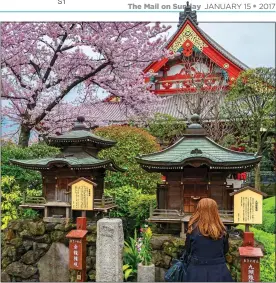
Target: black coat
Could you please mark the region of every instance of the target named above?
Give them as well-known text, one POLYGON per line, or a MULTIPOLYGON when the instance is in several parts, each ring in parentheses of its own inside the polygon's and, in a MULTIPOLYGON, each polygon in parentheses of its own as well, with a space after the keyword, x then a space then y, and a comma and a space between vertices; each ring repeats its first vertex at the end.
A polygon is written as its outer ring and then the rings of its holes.
POLYGON ((191 234, 187 234, 185 248, 190 258, 187 270, 187 275, 186 282, 233 282, 231 275, 226 265, 225 256, 229 249, 228 235, 224 236, 218 240, 214 240, 208 237, 203 236, 196 228, 191 234))

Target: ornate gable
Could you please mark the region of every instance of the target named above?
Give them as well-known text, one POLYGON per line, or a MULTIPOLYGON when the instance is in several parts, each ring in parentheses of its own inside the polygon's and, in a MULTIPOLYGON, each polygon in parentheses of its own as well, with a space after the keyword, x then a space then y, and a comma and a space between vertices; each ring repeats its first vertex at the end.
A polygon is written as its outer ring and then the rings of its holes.
MULTIPOLYGON (((174 82, 179 80, 179 76, 167 78, 167 72, 176 61, 182 66, 193 61, 199 63, 202 57, 207 62, 206 57, 209 61, 208 66, 213 68, 207 76, 206 71, 203 75, 210 77, 217 76, 217 73, 220 73, 222 78, 227 81, 227 85, 231 84, 247 66, 245 65, 220 46, 203 31, 199 28, 197 24, 195 11, 191 11, 190 5, 187 5, 185 11, 180 16, 180 21, 178 29, 168 42, 166 47, 173 54, 179 55, 177 60, 173 59, 164 58, 164 59, 150 64, 150 65, 143 71, 159 75, 150 77, 150 81, 157 83, 152 90, 157 94, 167 95, 170 94, 176 94, 174 89, 180 90, 179 87, 174 87, 174 82), (216 71, 214 73, 213 71, 215 67, 216 71)), ((186 82, 190 83, 195 78, 189 77, 191 78, 186 77, 186 82)), ((188 88, 183 91, 192 92, 188 88)), ((196 75, 200 75, 198 71, 196 75)))

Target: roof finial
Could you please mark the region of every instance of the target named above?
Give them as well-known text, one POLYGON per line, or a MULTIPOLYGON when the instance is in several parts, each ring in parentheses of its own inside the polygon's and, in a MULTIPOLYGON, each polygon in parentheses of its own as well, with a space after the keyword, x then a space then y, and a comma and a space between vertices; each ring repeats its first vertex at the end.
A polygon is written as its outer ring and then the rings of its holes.
POLYGON ((200 118, 198 114, 194 113, 191 117, 191 119, 192 123, 197 124, 199 124, 200 118))
POLYGON ((83 123, 85 121, 85 117, 83 116, 79 116, 78 115, 77 120, 79 123, 83 123))
POLYGON ((206 132, 205 130, 200 123, 200 115, 196 114, 192 114, 190 118, 191 123, 188 126, 185 132, 184 136, 188 137, 189 136, 206 136, 206 132))
POLYGON ((179 17, 179 21, 178 28, 184 21, 185 23, 186 18, 189 17, 191 18, 196 25, 198 24, 197 19, 197 15, 195 9, 193 12, 192 10, 192 6, 189 2, 188 0, 186 3, 186 5, 184 11, 185 12, 180 12, 179 17))
POLYGON ((85 117, 83 116, 78 116, 73 128, 71 129, 74 130, 89 130, 89 128, 87 128, 84 122, 85 122, 85 117))

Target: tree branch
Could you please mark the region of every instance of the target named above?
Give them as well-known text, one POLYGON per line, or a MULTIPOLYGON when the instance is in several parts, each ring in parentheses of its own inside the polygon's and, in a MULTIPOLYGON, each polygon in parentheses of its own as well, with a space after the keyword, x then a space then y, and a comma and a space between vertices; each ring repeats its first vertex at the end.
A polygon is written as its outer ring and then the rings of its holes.
POLYGON ((31 60, 30 59, 30 63, 34 68, 39 78, 42 79, 41 72, 40 74, 41 69, 36 63, 31 60))
POLYGON ((23 100, 30 101, 30 99, 25 97, 15 97, 7 95, 1 95, 2 99, 3 98, 14 100, 23 100))
POLYGON ((51 111, 59 102, 61 100, 65 97, 65 95, 69 93, 74 87, 92 77, 106 67, 112 63, 109 62, 105 62, 93 71, 84 76, 85 77, 80 78, 72 83, 63 91, 62 91, 61 95, 56 98, 53 102, 49 104, 45 110, 36 118, 35 123, 36 124, 43 120, 44 118, 47 114, 47 112, 51 111))

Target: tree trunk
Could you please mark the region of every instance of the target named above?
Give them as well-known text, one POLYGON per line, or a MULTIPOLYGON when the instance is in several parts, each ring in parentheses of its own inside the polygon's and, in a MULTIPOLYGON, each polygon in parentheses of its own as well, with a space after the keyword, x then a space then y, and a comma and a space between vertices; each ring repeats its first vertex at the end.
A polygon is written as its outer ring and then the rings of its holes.
POLYGON ((20 132, 18 145, 22 147, 28 147, 28 145, 30 137, 31 129, 26 126, 21 124, 20 128, 20 132))
MULTIPOLYGON (((256 122, 256 127, 257 131, 256 134, 257 150, 257 154, 259 157, 262 153, 262 142, 261 129, 261 125, 257 123, 256 122)), ((261 174, 260 161, 255 167, 255 188, 259 190, 261 190, 261 174)))
POLYGON ((260 163, 258 163, 255 168, 255 187, 256 189, 261 190, 261 179, 260 172, 261 174, 260 167, 260 163))

